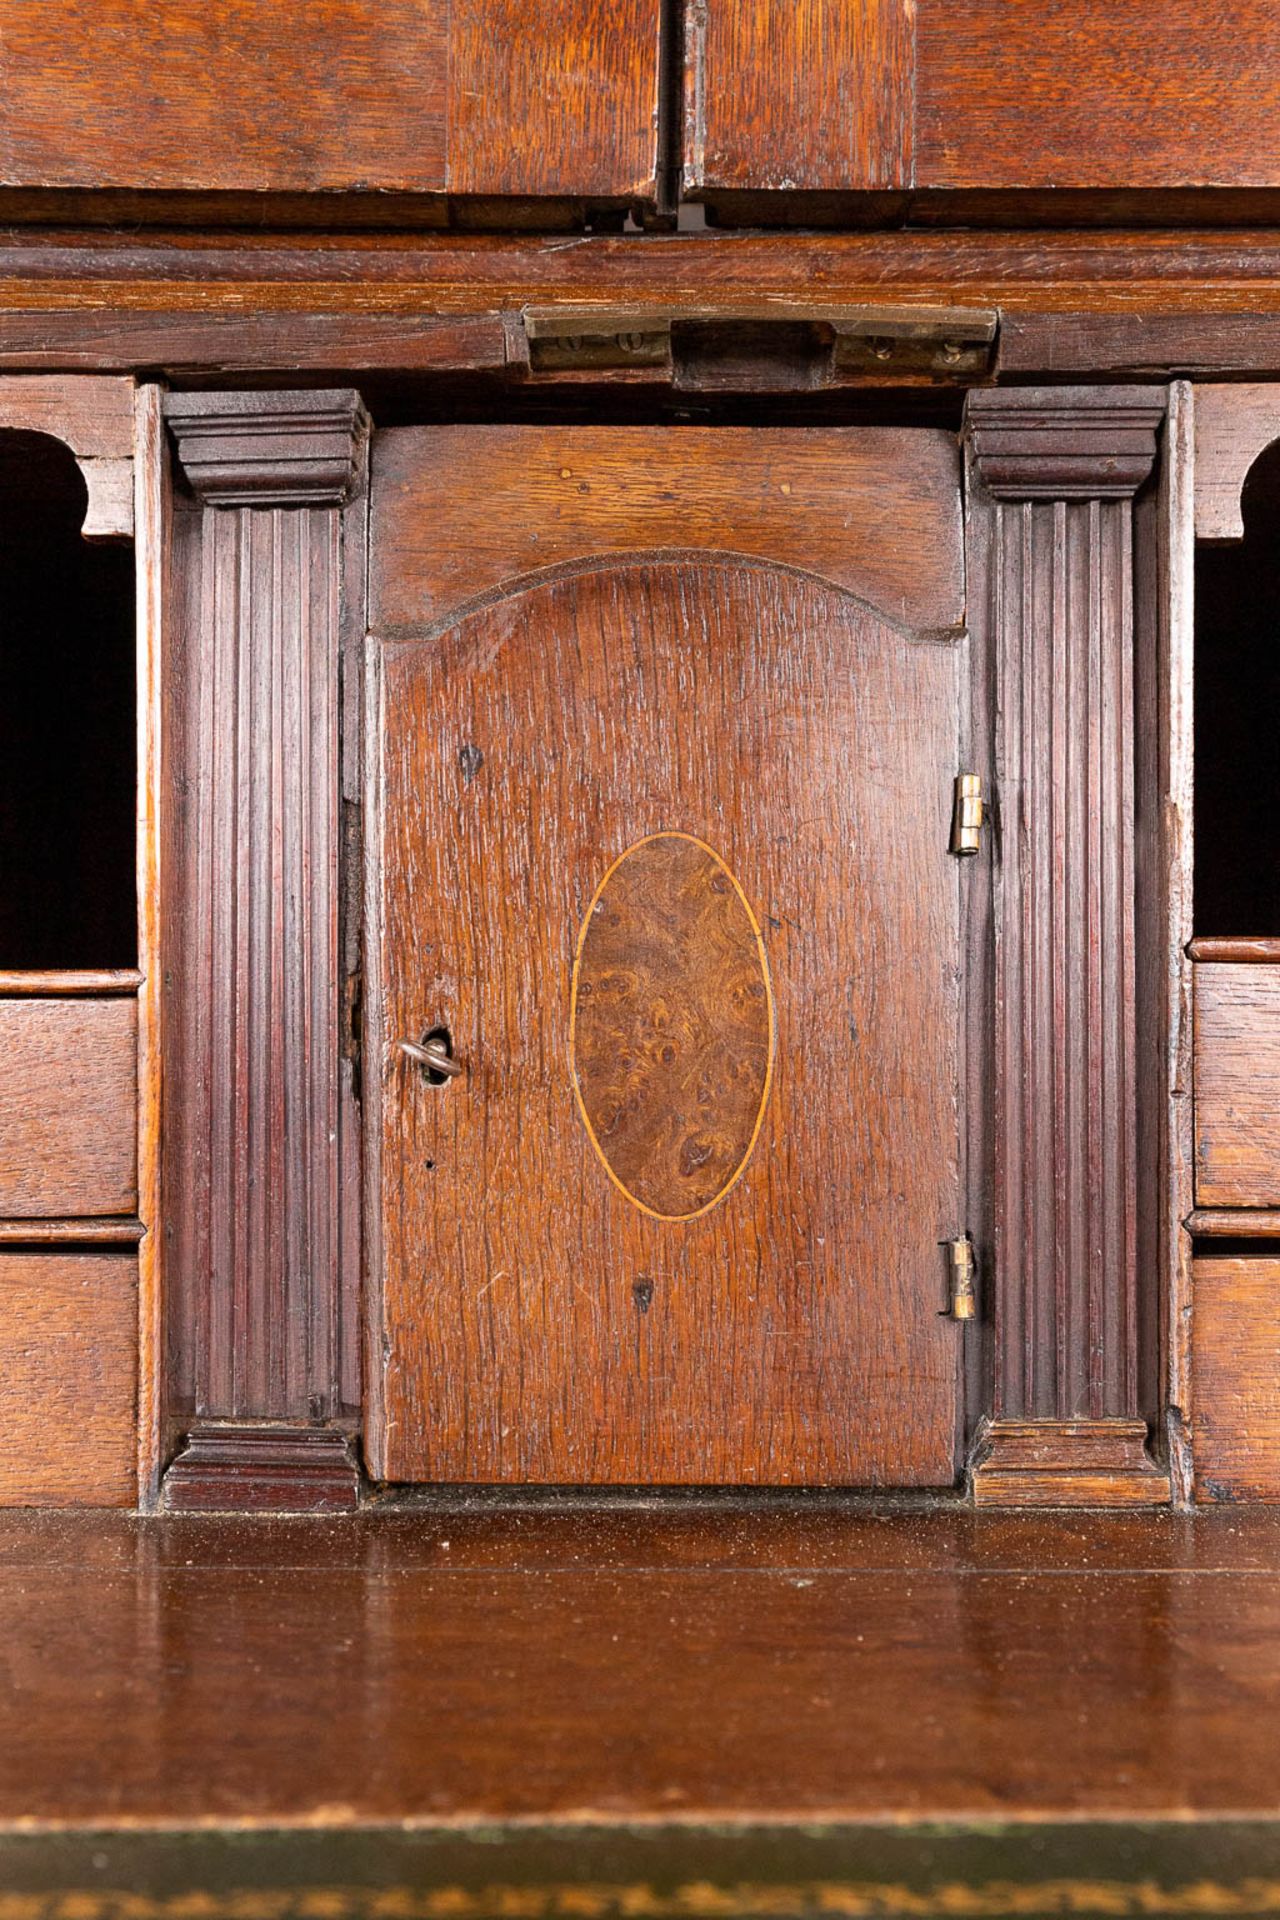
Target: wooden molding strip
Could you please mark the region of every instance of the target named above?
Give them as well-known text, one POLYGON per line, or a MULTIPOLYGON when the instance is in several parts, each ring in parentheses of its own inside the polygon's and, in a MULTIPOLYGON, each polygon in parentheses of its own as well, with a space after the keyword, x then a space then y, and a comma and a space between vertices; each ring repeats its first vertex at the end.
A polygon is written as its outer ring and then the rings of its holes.
POLYGON ((1002 1419, 988 1422, 980 1434, 972 1474, 973 1502, 984 1507, 1127 1507, 1168 1505, 1171 1498, 1170 1475, 1147 1455, 1147 1428, 1141 1420, 1002 1419))
POLYGON ((109 1244, 136 1245, 143 1239, 146 1229, 142 1221, 135 1217, 69 1217, 65 1218, 13 1218, 0 1220, 0 1246, 23 1246, 109 1244))
POLYGON ((1188 1232, 1197 1238, 1264 1239, 1280 1239, 1280 1208, 1196 1208, 1187 1217, 1184 1224, 1188 1232))
POLYGON ((1191 959, 1198 962, 1223 962, 1239 964, 1280 964, 1280 939, 1272 938, 1224 937, 1196 937, 1189 943, 1188 952, 1191 959))
POLYGON ((167 1512, 230 1512, 327 1513, 351 1511, 359 1505, 360 1474, 350 1437, 336 1429, 224 1423, 195 1428, 169 1469, 163 1485, 162 1506, 167 1512))
POLYGON ((93 997, 135 994, 143 983, 143 974, 137 969, 112 970, 44 970, 0 971, 0 997, 93 997))

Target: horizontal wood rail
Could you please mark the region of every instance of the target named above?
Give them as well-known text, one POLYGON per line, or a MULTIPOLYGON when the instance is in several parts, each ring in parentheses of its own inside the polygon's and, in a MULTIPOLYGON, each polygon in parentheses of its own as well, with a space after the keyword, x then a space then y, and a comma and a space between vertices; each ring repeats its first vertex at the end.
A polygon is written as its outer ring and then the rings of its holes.
POLYGON ((0 997, 95 997, 136 993, 142 984, 144 976, 138 969, 116 969, 112 970, 0 970, 0 997))

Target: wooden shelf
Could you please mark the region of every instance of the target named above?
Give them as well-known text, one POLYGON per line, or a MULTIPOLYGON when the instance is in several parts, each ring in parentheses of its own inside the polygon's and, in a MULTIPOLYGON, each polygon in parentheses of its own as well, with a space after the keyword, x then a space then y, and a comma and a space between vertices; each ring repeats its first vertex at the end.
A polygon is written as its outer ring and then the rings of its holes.
POLYGON ((109 970, 0 970, 0 997, 93 997, 136 994, 145 976, 135 968, 109 970))

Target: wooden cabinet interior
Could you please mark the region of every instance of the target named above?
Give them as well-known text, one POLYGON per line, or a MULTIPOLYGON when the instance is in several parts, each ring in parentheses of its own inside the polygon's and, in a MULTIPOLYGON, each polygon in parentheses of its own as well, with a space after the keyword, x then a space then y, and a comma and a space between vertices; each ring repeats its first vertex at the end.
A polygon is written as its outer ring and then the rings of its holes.
POLYGON ((175 1920, 189 1914, 656 1916, 768 1913, 1243 1910, 1276 1903, 1275 1569, 1280 1539, 1280 664, 1280 13, 1270 1, 776 0, 0 0, 0 1509, 0 1582, 7 1610, 0 1770, 0 1920, 175 1920))
MULTIPOLYGON (((424 743, 484 676, 400 686, 385 740, 365 708, 365 634, 380 665, 418 649, 442 675, 462 625, 503 627, 530 574, 557 615, 617 575, 650 609, 697 553, 814 573, 959 660, 953 752, 885 748, 898 839, 912 792, 972 768, 986 783, 987 833, 961 881, 977 932, 945 976, 956 998, 964 1199, 931 1242, 972 1237, 979 1304, 950 1418, 979 1501, 1186 1498, 1196 1423, 1193 1245, 1273 1232, 1265 1100, 1247 1123, 1213 1117, 1232 1060, 1271 1044, 1242 950, 1203 959, 1199 1161, 1193 1163, 1189 936, 1265 939, 1280 908, 1269 851, 1271 521, 1276 513, 1280 274, 1274 236, 1225 224, 1267 208, 1270 82, 1203 161, 1184 86, 1150 87, 1165 32, 1200 32, 1192 98, 1207 112, 1238 84, 1238 50, 1174 11, 1150 36, 1088 4, 1071 50, 1088 83, 1056 92, 1027 18, 971 0, 952 18, 879 0, 851 9, 623 9, 602 54, 599 9, 575 0, 545 26, 479 9, 333 10, 328 72, 345 121, 306 101, 291 139, 252 108, 265 71, 292 90, 288 50, 257 10, 232 7, 204 71, 189 9, 147 15, 118 0, 105 25, 136 24, 120 68, 89 62, 78 31, 42 66, 25 27, 11 36, 4 203, 22 223, 0 246, 0 500, 10 653, 0 773, 0 1001, 21 1096, 0 1117, 0 1239, 12 1250, 137 1245, 144 1498, 185 1441, 168 1503, 354 1500, 359 1444, 376 1472, 467 1477, 463 1455, 382 1427, 389 1375, 417 1420, 462 1392, 433 1333, 410 1364, 382 1350, 383 1219, 368 1102, 388 1076, 367 1050, 381 988, 359 874, 385 878, 369 771, 380 740, 410 809, 429 789, 424 743), (921 531, 930 444, 961 434, 967 468, 947 511, 965 530, 961 597, 948 541, 921 531), (642 233, 672 218, 676 174, 717 220, 821 218, 862 230, 824 234, 642 233), (874 433, 902 436, 899 480, 877 489, 798 450, 874 433), (115 93, 132 59, 165 79, 145 168, 138 168, 115 93), (1197 626, 1201 850, 1190 914, 1189 634, 1197 626), (201 189, 186 169, 231 62, 245 89, 207 134, 201 189), (589 439, 649 436, 626 481, 589 439), (364 480, 369 418, 389 489, 370 523, 364 480), (703 445, 704 498, 684 488, 669 447, 703 445), (1005 193, 1011 227, 945 225, 992 214, 1005 193), (1166 228, 1084 232, 1138 213, 1166 228), (414 475, 394 463, 410 440, 425 451, 414 475), (1190 597, 1192 485, 1201 544, 1190 597), (1188 389, 1186 371, 1248 381, 1188 389), (151 437, 133 462, 137 405, 151 437)), ((557 743, 582 694, 548 613, 539 679, 485 697, 557 743)), ((609 676, 581 656, 604 767, 661 784, 663 729, 630 762, 609 676)), ((563 937, 537 987, 539 1065, 566 1062, 563 937)), ((743 884, 712 828, 766 809, 737 774, 690 831, 743 884)), ((409 1205, 399 1270, 417 1286, 448 1214, 409 1205)), ((396 885, 459 826, 438 782, 396 885)), ((485 920, 475 883, 433 893, 434 935, 485 920)), ((636 828, 630 847, 676 831, 654 806, 636 828)), ((528 787, 512 772, 503 806, 532 819, 528 787)), ((817 1478, 863 1473, 814 1445, 817 1478)), ((407 907, 395 925, 401 951, 428 937, 407 907)), ((650 1335, 661 1283, 636 1266, 650 1335)), ((810 671, 830 623, 811 606, 810 671)), ((1273 27, 1246 6, 1241 21, 1263 48, 1273 27)), ((669 634, 671 689, 690 671, 669 634)), ((466 1022, 439 1015, 461 1057, 466 1022)))
POLYGON ((5 688, 0 744, 0 1047, 4 1060, 0 1133, 0 1504, 132 1505, 137 1501, 140 1258, 131 1250, 145 1232, 139 1171, 139 960, 136 834, 138 784, 134 477, 135 391, 130 380, 33 378, 0 387, 0 590, 5 688))

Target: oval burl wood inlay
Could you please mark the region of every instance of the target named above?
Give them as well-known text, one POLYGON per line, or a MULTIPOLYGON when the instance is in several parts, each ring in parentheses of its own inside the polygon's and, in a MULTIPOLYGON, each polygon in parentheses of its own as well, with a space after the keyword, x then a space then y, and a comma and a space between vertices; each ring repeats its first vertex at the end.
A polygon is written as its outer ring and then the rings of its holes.
POLYGON ((735 877, 713 849, 691 835, 668 831, 637 842, 614 863, 594 895, 579 938, 572 990, 571 1041, 575 1092, 591 1140, 614 1184, 642 1210, 661 1219, 688 1220, 706 1212, 728 1193, 746 1166, 763 1120, 772 1068, 774 1008, 759 925, 735 877))

